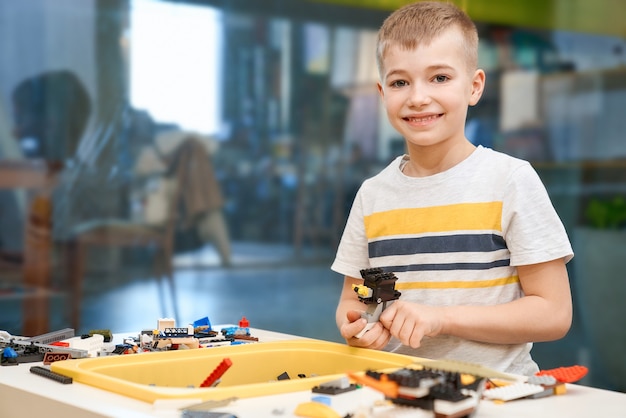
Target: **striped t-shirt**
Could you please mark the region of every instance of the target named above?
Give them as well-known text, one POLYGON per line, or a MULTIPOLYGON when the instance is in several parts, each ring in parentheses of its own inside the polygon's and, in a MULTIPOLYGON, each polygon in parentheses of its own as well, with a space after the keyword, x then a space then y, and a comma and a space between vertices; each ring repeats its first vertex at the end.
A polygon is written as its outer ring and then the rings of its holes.
MULTIPOLYGON (((515 266, 540 263, 560 258, 570 261, 573 254, 567 234, 537 174, 528 162, 479 146, 468 158, 447 171, 426 177, 416 178, 403 175, 401 167, 408 157, 400 156, 377 175, 365 181, 356 196, 331 270, 359 279, 361 269, 379 267, 395 273, 398 278, 396 289, 402 292, 401 299, 428 305, 492 305, 512 301, 523 296, 515 266)), ((425 337, 419 349, 403 346, 395 339, 388 345, 387 350, 428 358, 442 358, 473 362, 512 373, 530 374, 538 370, 530 355, 531 344, 504 345, 481 343, 448 336, 439 336, 434 338, 425 337)))

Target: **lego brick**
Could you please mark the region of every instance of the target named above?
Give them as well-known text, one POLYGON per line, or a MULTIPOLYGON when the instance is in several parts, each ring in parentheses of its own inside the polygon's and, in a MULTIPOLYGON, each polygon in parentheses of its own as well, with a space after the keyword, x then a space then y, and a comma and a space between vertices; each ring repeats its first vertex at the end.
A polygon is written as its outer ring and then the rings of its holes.
POLYGON ((50 371, 49 369, 39 366, 33 366, 30 368, 30 372, 47 378, 58 382, 64 384, 70 384, 74 381, 71 377, 50 371))
POLYGON ((483 393, 483 398, 491 400, 507 401, 519 399, 543 392, 546 389, 542 386, 525 383, 517 383, 486 390, 483 393))
POLYGON ((536 373, 537 376, 549 375, 555 377, 559 382, 564 383, 572 383, 576 382, 581 379, 586 375, 588 371, 587 367, 578 365, 573 366, 565 367, 554 368, 556 369, 543 370, 536 373))

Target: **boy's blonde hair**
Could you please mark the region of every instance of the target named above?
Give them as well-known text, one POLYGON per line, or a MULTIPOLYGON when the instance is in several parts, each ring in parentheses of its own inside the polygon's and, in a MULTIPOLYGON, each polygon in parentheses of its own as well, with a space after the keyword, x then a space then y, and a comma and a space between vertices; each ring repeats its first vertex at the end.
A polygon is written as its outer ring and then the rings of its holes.
POLYGON ((376 57, 379 74, 382 78, 384 70, 383 61, 385 54, 390 46, 398 46, 407 50, 414 49, 420 45, 427 45, 435 38, 449 28, 455 26, 459 28, 465 41, 465 49, 468 67, 468 71, 474 71, 478 64, 478 33, 475 25, 468 15, 452 3, 432 1, 425 1, 410 4, 402 7, 394 12, 385 20, 378 33, 376 57))

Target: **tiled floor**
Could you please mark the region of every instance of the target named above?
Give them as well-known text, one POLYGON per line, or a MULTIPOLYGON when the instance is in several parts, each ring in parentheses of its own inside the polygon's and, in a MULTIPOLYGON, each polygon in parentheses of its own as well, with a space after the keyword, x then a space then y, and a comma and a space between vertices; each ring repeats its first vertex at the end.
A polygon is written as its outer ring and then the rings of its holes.
MULTIPOLYGON (((214 251, 209 247, 195 253, 177 257, 175 261, 175 304, 169 287, 151 278, 127 278, 133 275, 128 271, 105 278, 88 277, 82 309, 82 323, 79 332, 105 328, 117 333, 155 327, 157 318, 177 316, 178 324, 187 324, 206 315, 213 324, 237 323, 244 315, 254 327, 338 342, 342 340, 335 326, 334 314, 342 282, 341 277, 329 269, 332 255, 313 251, 296 256, 291 247, 241 244, 234 244, 233 249, 233 267, 222 268, 214 251)), ((565 338, 557 342, 535 344, 533 354, 542 369, 578 364, 589 365, 593 359, 585 345, 578 319, 575 319, 573 328, 565 338)), ((590 367, 591 373, 580 383, 608 388, 596 366, 590 367)), ((58 299, 57 308, 62 311, 63 299, 58 299)))

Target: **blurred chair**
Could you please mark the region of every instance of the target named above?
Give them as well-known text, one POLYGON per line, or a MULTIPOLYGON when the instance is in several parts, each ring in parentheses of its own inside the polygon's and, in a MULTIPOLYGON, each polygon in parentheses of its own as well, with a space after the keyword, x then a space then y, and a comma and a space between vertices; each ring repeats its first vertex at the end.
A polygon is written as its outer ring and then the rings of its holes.
POLYGON ((51 294, 52 260, 52 209, 51 192, 62 166, 58 163, 51 163, 41 160, 0 160, 0 189, 26 189, 29 195, 26 214, 24 248, 22 253, 0 259, 1 279, 11 280, 17 285, 24 288, 22 334, 28 336, 35 336, 49 332, 49 299, 51 294))
MULTIPOLYGON (((72 323, 75 329, 79 327, 80 308, 87 252, 91 247, 151 248, 155 249, 153 269, 155 277, 167 279, 172 297, 175 318, 179 320, 173 270, 174 247, 177 229, 200 228, 204 236, 216 235, 216 245, 226 265, 230 262, 230 250, 224 219, 213 216, 223 206, 223 198, 213 170, 207 145, 198 135, 182 131, 172 131, 159 134, 154 143, 141 150, 134 167, 133 179, 161 179, 158 187, 139 188, 139 193, 131 193, 133 202, 141 201, 142 212, 138 219, 126 219, 107 219, 88 222, 73 230, 67 258, 70 262, 71 286, 73 290, 72 323), (152 192, 144 195, 147 190, 152 192)), ((163 316, 167 316, 165 298, 161 297, 163 316)))
POLYGON ((155 140, 155 145, 169 175, 177 179, 177 183, 186 185, 179 193, 178 224, 181 233, 195 231, 203 245, 211 241, 219 254, 222 266, 226 267, 231 265, 231 256, 230 239, 227 224, 223 214, 223 209, 225 202, 217 176, 212 161, 212 155, 217 148, 217 142, 212 138, 192 132, 174 130, 161 133, 155 140))
POLYGON ((155 278, 159 278, 159 291, 161 295, 161 305, 163 316, 167 316, 166 304, 163 289, 163 278, 167 280, 170 290, 175 319, 178 320, 178 310, 173 270, 174 242, 177 218, 177 212, 179 188, 175 180, 169 177, 162 177, 157 190, 145 198, 144 216, 137 220, 129 219, 105 219, 88 222, 81 225, 73 231, 72 237, 68 243, 67 259, 73 297, 71 309, 71 321, 74 329, 79 329, 80 323, 80 311, 84 284, 85 264, 90 249, 107 247, 122 248, 150 249, 154 250, 152 267, 155 278))

